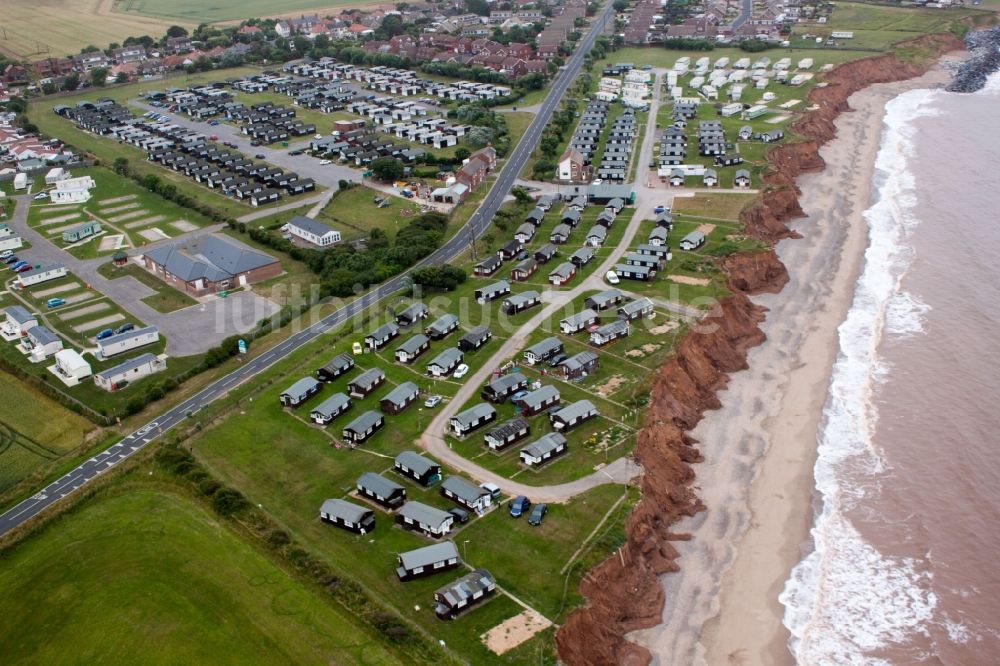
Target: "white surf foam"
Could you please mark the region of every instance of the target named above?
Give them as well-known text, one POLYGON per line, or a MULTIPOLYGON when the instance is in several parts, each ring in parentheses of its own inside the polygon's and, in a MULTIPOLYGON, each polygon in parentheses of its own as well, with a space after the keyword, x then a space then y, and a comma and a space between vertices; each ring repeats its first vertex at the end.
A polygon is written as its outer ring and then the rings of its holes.
POLYGON ((915 205, 913 177, 905 169, 913 148, 913 119, 935 113, 928 105, 939 92, 914 89, 887 103, 883 136, 875 167, 880 199, 863 214, 869 226, 869 245, 850 311, 839 329, 840 353, 833 370, 814 474, 823 505, 811 532, 815 550, 795 566, 779 599, 785 607, 784 623, 791 633, 790 648, 800 664, 880 664, 869 655, 873 650, 901 642, 931 621, 936 601, 928 586, 929 575, 919 561, 886 557, 863 539, 847 514, 863 500, 877 493, 879 477, 886 465, 872 441, 878 416, 873 393, 886 370, 877 351, 885 333, 919 334, 925 309, 916 298, 901 292, 898 284, 912 258, 906 239, 917 220, 913 213, 915 205))

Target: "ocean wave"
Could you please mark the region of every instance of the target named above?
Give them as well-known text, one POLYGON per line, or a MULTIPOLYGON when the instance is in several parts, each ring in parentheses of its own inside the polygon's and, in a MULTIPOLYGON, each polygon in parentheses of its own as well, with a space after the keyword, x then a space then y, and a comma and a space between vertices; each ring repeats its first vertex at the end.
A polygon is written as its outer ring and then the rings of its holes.
POLYGON ((793 570, 778 600, 785 606, 784 623, 792 635, 788 645, 800 664, 878 664, 869 654, 878 648, 901 643, 914 632, 925 633, 936 603, 922 561, 886 557, 864 540, 849 518, 850 511, 879 492, 879 476, 885 472, 886 463, 872 440, 878 420, 874 392, 887 371, 877 352, 885 334, 906 335, 920 333, 925 308, 915 296, 900 291, 900 280, 913 258, 908 238, 917 223, 914 181, 906 166, 913 153, 913 119, 938 113, 931 104, 939 92, 914 89, 887 103, 881 146, 875 163, 878 201, 863 213, 869 228, 869 244, 850 311, 838 330, 840 352, 833 369, 813 477, 823 505, 811 531, 814 548, 793 570))

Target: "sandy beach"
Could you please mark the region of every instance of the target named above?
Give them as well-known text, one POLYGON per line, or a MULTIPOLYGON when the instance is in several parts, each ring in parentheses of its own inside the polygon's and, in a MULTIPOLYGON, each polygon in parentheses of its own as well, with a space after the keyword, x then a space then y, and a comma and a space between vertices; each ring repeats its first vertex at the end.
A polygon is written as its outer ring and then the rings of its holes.
POLYGON ((867 228, 861 213, 871 205, 874 161, 880 142, 885 102, 908 89, 945 85, 950 75, 940 66, 917 79, 871 87, 850 97, 852 111, 837 118, 837 138, 820 149, 827 169, 800 177, 802 209, 810 216, 792 225, 804 238, 780 242, 777 250, 792 279, 780 294, 753 298, 770 309, 762 328, 769 340, 748 354, 749 370, 734 375, 728 388, 719 395, 724 407, 708 414, 693 432, 706 461, 696 465, 696 489, 708 510, 675 526, 677 533, 690 532, 692 540, 678 543, 680 572, 662 577, 666 598, 662 625, 630 635, 630 639, 650 649, 657 664, 792 664, 778 596, 792 567, 802 558, 813 517, 813 470, 818 431, 837 348, 837 328, 848 312, 867 243, 867 228))

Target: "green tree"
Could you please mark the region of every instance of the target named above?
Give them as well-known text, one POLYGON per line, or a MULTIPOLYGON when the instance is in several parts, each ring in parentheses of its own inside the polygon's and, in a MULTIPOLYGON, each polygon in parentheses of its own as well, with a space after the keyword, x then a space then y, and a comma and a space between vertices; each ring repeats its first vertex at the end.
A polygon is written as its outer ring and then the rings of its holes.
POLYGON ((74 72, 67 76, 63 84, 63 91, 71 91, 76 90, 79 86, 80 82, 79 75, 74 72))
POLYGON ((119 72, 115 78, 115 83, 127 83, 129 78, 127 73, 123 72, 119 72))
POLYGON ((99 67, 91 70, 90 73, 91 84, 96 87, 100 87, 105 85, 108 75, 108 70, 105 68, 99 67))
POLYGON ((371 163, 370 168, 376 178, 384 182, 392 182, 402 177, 404 170, 404 166, 399 160, 389 157, 384 157, 375 160, 371 163))
POLYGON ((42 89, 43 94, 50 95, 58 91, 58 89, 56 85, 50 81, 43 84, 42 89))
POLYGON ((168 28, 166 32, 166 36, 170 38, 184 37, 188 35, 188 31, 184 27, 173 25, 168 28))

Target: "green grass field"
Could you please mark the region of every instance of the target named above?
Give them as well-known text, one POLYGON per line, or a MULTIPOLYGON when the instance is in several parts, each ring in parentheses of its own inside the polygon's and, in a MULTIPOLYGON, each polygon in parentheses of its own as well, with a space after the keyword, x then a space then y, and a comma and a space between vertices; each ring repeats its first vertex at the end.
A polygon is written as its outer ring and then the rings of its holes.
POLYGON ((411 218, 420 214, 419 206, 404 199, 386 195, 376 190, 363 186, 358 186, 338 192, 333 199, 319 214, 318 218, 329 223, 341 231, 345 241, 368 236, 372 229, 381 229, 391 241, 401 224, 405 224, 411 218), (376 197, 388 200, 390 205, 380 208, 373 202, 376 197))
POLYGON ((225 21, 243 18, 273 16, 276 11, 285 14, 346 7, 352 7, 377 3, 355 2, 344 0, 286 0, 278 6, 266 0, 219 0, 209 5, 193 0, 179 0, 168 3, 159 2, 155 0, 120 0, 115 7, 118 12, 170 19, 180 19, 196 23, 225 21))
POLYGON ((101 498, 6 553, 0 565, 0 585, 5 590, 0 605, 4 617, 18 617, 18 632, 4 632, 0 645, 6 663, 66 664, 98 661, 109 664, 246 663, 393 664, 401 660, 370 638, 344 613, 251 547, 195 502, 170 492, 132 486, 125 494, 101 498))
POLYGON ((109 261, 103 264, 98 268, 98 272, 105 277, 112 280, 127 277, 133 278, 142 284, 156 291, 154 295, 141 299, 146 303, 158 311, 166 313, 172 312, 198 303, 194 298, 175 289, 140 267, 132 263, 119 267, 109 261))

